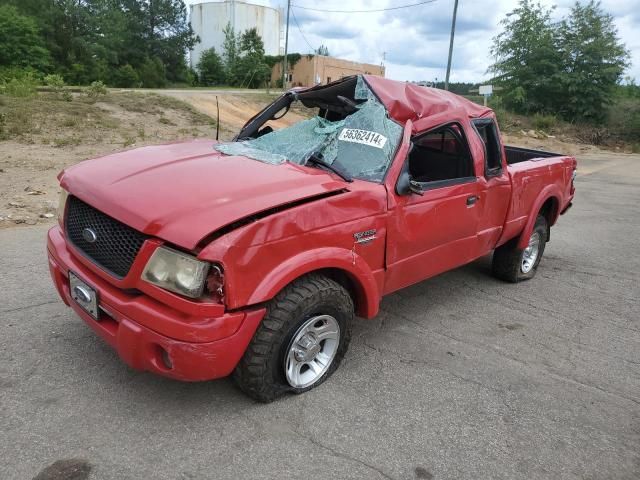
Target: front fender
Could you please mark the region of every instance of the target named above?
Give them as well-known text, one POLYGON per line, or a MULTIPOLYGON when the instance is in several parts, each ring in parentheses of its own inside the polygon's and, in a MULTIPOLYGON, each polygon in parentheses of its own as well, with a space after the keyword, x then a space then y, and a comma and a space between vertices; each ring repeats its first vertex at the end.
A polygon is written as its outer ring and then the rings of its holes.
POLYGON ((365 260, 352 250, 335 247, 328 247, 302 252, 281 263, 264 278, 250 297, 248 304, 252 305, 261 303, 271 299, 286 286, 296 279, 308 273, 324 269, 337 269, 343 271, 352 281, 356 291, 357 314, 365 318, 373 318, 379 311, 380 292, 373 273, 365 260))
MULTIPOLYGON (((551 184, 543 188, 534 202, 531 209, 527 220, 518 241, 517 248, 522 249, 526 248, 533 230, 538 214, 545 202, 551 198, 553 198, 557 205, 560 205, 560 200, 562 197, 562 193, 560 188, 555 184, 551 184)), ((556 221, 557 215, 557 211, 549 224, 550 227, 556 221)))

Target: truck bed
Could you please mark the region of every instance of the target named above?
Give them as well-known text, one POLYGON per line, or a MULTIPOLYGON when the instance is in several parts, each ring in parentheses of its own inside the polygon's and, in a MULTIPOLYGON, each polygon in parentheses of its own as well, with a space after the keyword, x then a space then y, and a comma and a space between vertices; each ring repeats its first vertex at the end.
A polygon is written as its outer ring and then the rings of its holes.
POLYGON ((531 211, 541 207, 535 203, 544 189, 548 190, 557 200, 554 211, 561 212, 568 204, 573 196, 572 174, 577 162, 574 157, 548 152, 509 146, 504 146, 507 158, 508 170, 512 184, 512 192, 511 205, 508 212, 502 239, 504 241, 519 235, 527 220, 531 211))
POLYGON ((540 150, 529 149, 518 147, 505 145, 504 150, 505 148, 506 160, 508 165, 514 164, 537 158, 562 157, 564 155, 540 150))

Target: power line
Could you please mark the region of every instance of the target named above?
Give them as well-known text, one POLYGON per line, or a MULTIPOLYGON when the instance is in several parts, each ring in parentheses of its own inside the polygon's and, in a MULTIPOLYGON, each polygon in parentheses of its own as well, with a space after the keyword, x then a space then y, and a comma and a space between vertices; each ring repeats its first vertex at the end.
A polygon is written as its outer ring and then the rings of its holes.
POLYGON ((302 37, 305 41, 311 50, 313 52, 317 51, 311 45, 304 34, 297 20, 295 13, 293 9, 291 9, 291 13, 298 29, 302 37))
POLYGON ((421 2, 393 7, 383 8, 379 9, 363 10, 342 10, 322 9, 310 7, 307 7, 295 4, 291 4, 292 7, 313 11, 331 13, 368 13, 381 12, 401 9, 433 3, 438 0, 426 0, 421 2))

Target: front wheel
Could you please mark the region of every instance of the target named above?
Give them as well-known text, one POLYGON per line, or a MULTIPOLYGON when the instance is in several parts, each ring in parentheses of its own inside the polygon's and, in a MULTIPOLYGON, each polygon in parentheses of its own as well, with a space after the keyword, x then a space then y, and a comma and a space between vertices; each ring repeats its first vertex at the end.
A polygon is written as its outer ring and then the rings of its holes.
POLYGON ((294 281, 275 297, 267 306, 267 314, 261 323, 234 373, 234 380, 241 390, 258 401, 270 402, 286 392, 303 393, 321 384, 336 370, 345 354, 349 344, 354 310, 353 302, 349 294, 340 284, 322 275, 312 274, 294 281))
POLYGON ((548 227, 546 218, 540 214, 536 220, 533 231, 529 239, 528 246, 524 249, 517 249, 517 239, 499 247, 495 251, 493 256, 492 271, 497 278, 514 283, 533 278, 540 262, 548 239, 548 227))

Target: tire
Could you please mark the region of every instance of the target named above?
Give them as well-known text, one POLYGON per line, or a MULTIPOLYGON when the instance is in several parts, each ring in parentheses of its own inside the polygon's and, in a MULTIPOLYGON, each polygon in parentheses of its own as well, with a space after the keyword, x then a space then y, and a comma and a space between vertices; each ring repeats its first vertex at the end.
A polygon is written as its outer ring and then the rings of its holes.
POLYGON ((536 220, 529 242, 529 248, 523 249, 517 249, 518 238, 514 239, 506 244, 499 247, 494 252, 492 264, 492 272, 494 276, 505 281, 516 283, 524 280, 528 280, 534 277, 544 252, 545 246, 548 240, 548 227, 546 218, 540 214, 536 220), (532 256, 533 251, 530 247, 535 247, 537 237, 537 252, 534 259, 532 256))
POLYGON ((349 293, 337 282, 319 274, 311 274, 295 281, 282 290, 267 306, 267 312, 234 372, 233 378, 237 386, 250 397, 261 402, 270 402, 287 392, 298 394, 305 392, 321 384, 337 369, 347 350, 351 335, 351 326, 354 314, 354 305, 349 293))

